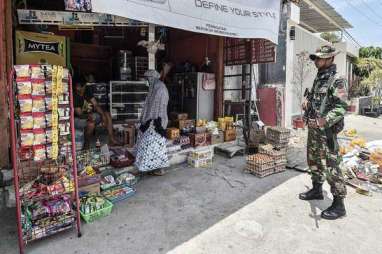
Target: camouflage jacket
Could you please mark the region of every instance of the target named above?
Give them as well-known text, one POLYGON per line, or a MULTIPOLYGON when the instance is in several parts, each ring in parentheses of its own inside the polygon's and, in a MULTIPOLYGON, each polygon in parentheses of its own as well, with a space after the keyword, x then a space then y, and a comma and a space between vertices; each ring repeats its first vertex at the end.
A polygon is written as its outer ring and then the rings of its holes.
POLYGON ((314 94, 313 96, 314 106, 315 110, 320 110, 322 104, 328 92, 327 102, 325 106, 323 106, 323 111, 321 117, 324 117, 326 120, 326 124, 325 128, 330 128, 336 123, 340 121, 344 116, 347 110, 347 83, 345 79, 337 76, 336 66, 334 64, 325 70, 318 72, 313 84, 312 90, 314 94), (334 80, 330 78, 334 75, 334 80), (329 84, 330 80, 334 81, 329 84))

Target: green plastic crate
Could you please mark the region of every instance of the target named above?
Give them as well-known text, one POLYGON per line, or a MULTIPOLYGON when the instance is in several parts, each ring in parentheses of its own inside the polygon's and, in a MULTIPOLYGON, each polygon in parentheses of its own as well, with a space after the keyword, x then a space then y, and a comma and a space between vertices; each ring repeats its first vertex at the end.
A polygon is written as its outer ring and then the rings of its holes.
POLYGON ((105 199, 106 204, 107 203, 106 207, 103 208, 92 213, 86 214, 85 214, 80 211, 81 218, 87 223, 91 223, 100 218, 105 217, 111 214, 113 206, 113 204, 109 201, 105 199))

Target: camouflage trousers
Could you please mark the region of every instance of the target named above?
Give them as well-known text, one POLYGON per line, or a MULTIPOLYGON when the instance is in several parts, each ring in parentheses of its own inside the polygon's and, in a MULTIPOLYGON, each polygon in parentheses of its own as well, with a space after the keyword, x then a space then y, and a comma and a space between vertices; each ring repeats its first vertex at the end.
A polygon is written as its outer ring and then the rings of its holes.
POLYGON ((324 131, 317 129, 308 128, 308 132, 307 153, 307 159, 309 167, 309 172, 311 176, 313 182, 322 183, 327 180, 331 188, 331 191, 334 196, 338 196, 344 198, 346 195, 346 187, 343 174, 339 166, 343 158, 339 154, 338 147, 331 151, 327 144, 327 138, 324 131))

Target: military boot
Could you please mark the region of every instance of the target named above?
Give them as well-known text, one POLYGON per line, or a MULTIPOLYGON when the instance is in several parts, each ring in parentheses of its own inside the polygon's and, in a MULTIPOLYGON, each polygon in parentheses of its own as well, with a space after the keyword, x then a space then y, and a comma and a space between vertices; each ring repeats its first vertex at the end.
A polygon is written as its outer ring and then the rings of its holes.
POLYGON ((322 183, 313 183, 313 188, 310 190, 306 192, 299 194, 299 198, 302 200, 322 200, 324 199, 322 189, 322 183))
POLYGON ((324 219, 330 220, 334 220, 337 219, 346 215, 346 212, 344 204, 344 199, 339 197, 334 196, 334 197, 332 205, 321 213, 321 217, 324 219))

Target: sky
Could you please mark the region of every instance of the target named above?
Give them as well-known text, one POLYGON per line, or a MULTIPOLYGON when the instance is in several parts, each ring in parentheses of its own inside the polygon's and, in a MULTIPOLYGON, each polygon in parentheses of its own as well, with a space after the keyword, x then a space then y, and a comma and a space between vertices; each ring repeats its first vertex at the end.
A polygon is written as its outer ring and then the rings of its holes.
POLYGON ((326 0, 329 4, 335 8, 337 12, 341 14, 354 28, 352 29, 348 29, 348 32, 363 46, 378 46, 382 47, 382 0, 326 0))

